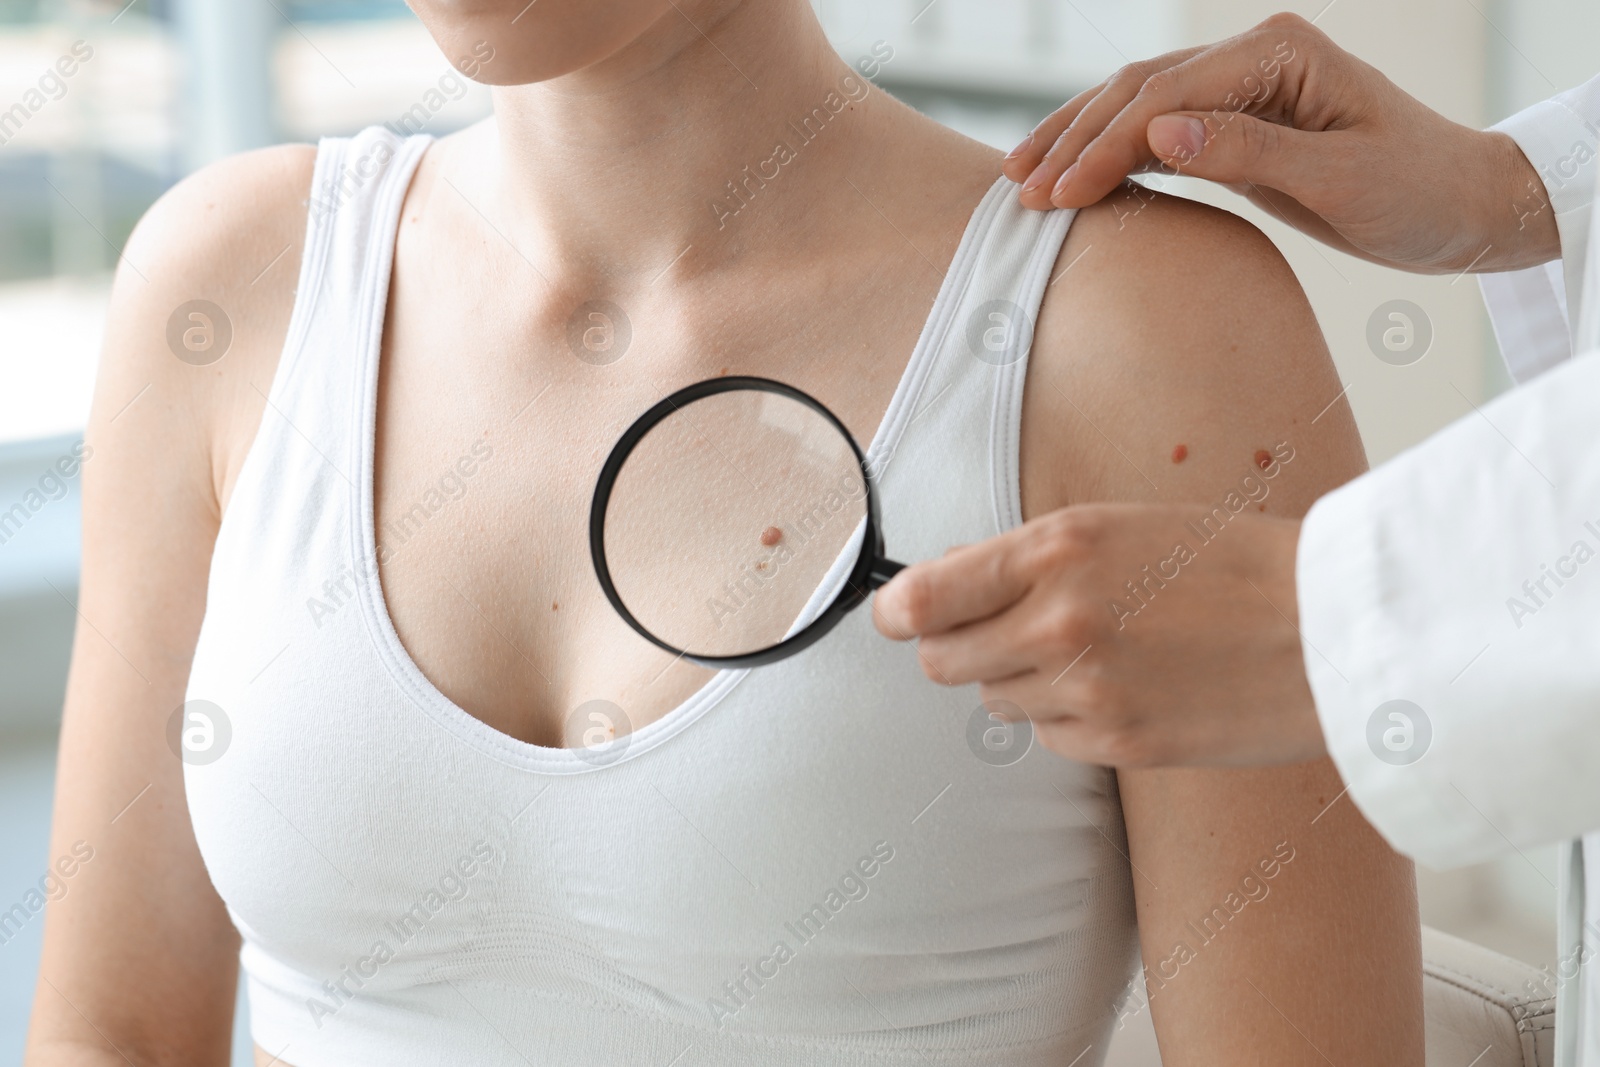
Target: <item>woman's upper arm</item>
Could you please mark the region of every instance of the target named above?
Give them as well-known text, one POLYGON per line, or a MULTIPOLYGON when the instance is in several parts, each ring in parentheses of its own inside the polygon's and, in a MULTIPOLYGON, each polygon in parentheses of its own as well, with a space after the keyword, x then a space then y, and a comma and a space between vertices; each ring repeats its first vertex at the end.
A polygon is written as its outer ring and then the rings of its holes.
MULTIPOLYGON (((1143 192, 1124 192, 1079 215, 1058 263, 1073 265, 1042 310, 1025 395, 1022 467, 1025 512, 1031 517, 1067 504, 1100 500, 1185 501, 1221 506, 1228 496, 1269 513, 1298 518, 1321 495, 1365 469, 1361 443, 1315 319, 1291 271, 1265 238, 1242 221, 1211 209, 1143 192)), ((1151 1012, 1167 1067, 1349 1063, 1421 1067, 1423 1046, 1419 933, 1413 872, 1351 806, 1330 763, 1322 761, 1268 770, 1148 770, 1119 772, 1151 1012)))
POLYGON ((186 809, 180 758, 167 741, 169 720, 181 706, 201 619, 222 494, 253 432, 286 328, 304 229, 310 150, 285 146, 227 160, 188 179, 152 208, 128 243, 115 280, 83 461, 83 552, 76 632, 60 740, 51 855, 79 860, 47 914, 44 950, 28 1046, 28 1063, 124 1062, 227 1062, 238 938, 201 862, 186 809), (209 300, 227 318, 232 338, 222 358, 207 362, 205 329, 221 337, 219 313, 190 303, 209 300), (177 349, 169 340, 172 320, 179 321, 177 349))

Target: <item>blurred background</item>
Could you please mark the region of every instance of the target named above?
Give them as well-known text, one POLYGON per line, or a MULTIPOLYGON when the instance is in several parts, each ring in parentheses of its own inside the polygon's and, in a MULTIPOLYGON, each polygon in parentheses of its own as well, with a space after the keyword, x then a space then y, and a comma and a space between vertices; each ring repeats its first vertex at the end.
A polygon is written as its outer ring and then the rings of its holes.
MULTIPOLYGON (((0 0, 0 912, 19 900, 44 871, 56 733, 75 612, 78 536, 77 484, 18 523, 4 514, 78 438, 87 412, 112 268, 132 226, 153 200, 190 170, 222 155, 282 140, 312 140, 398 119, 451 68, 400 0, 0 0), (43 82, 41 76, 67 53, 80 57, 72 76, 43 82)), ((813 0, 840 53, 851 61, 885 41, 895 52, 876 79, 883 88, 971 137, 1008 150, 1044 114, 1129 60, 1231 35, 1284 7, 1299 12, 1431 106, 1461 123, 1483 126, 1592 76, 1600 7, 1590 0, 1060 0, 813 0)), ((1228 194, 1179 179, 1151 178, 1149 183, 1242 213, 1268 233, 1293 265, 1320 318, 1374 463, 1387 459, 1506 387, 1507 381, 1473 278, 1412 278, 1354 260, 1314 244, 1228 194), (1430 338, 1418 359, 1381 358, 1368 341, 1368 321, 1392 300, 1407 300, 1430 338)), ((1540 850, 1447 874, 1419 871, 1424 922, 1542 966, 1554 964, 1554 857, 1540 850)), ((0 931, 0 1067, 19 1065, 42 933, 38 918, 0 931)), ((488 91, 467 83, 428 119, 427 132, 445 133, 489 114, 488 91)), ((1130 1062, 1150 1040, 1136 1022, 1112 1057, 1130 1062)))

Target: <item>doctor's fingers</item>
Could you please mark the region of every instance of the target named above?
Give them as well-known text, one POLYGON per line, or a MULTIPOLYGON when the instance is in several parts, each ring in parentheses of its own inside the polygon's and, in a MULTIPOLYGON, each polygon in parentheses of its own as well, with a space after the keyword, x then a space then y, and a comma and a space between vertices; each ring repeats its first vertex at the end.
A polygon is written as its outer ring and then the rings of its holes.
MULTIPOLYGON (((1338 100, 1304 100, 1302 89, 1314 62, 1321 80, 1342 63, 1343 53, 1316 28, 1297 15, 1279 14, 1240 35, 1207 48, 1170 54, 1150 64, 1133 64, 1108 81, 1099 96, 1080 107, 1075 121, 1050 147, 1048 160, 1036 138, 1024 155, 1039 152, 1039 166, 1025 181, 1033 190, 1022 199, 1027 207, 1079 207, 1095 202, 1116 187, 1126 175, 1182 159, 1163 158, 1154 151, 1152 121, 1175 112, 1199 112, 1203 129, 1238 115, 1259 115, 1291 125, 1324 128, 1331 119, 1326 113, 1338 100)), ((1007 173, 1021 169, 1021 157, 1009 163, 1007 173)), ((1204 134, 1193 151, 1205 145, 1204 134)))
POLYGON ((992 539, 952 549, 940 558, 910 565, 873 596, 873 618, 878 631, 890 639, 907 640, 949 630, 996 615, 1021 599, 1034 582, 1034 553, 1029 548, 1037 538, 1029 523, 992 539))
POLYGON ((1084 145, 1106 127, 1138 94, 1150 77, 1205 51, 1203 46, 1175 51, 1152 59, 1126 65, 1105 81, 1078 94, 1039 123, 1005 159, 1001 168, 1008 177, 1036 194, 1023 197, 1028 207, 1049 208, 1048 196, 1055 177, 1074 161, 1084 145), (1029 177, 1036 174, 1041 178, 1039 185, 1029 184, 1029 177))
POLYGON ((1062 601, 1055 588, 1038 587, 998 615, 949 630, 922 637, 917 648, 925 674, 934 681, 948 685, 997 682, 1030 672, 1042 672, 1053 678, 1070 667, 1092 643, 1106 608, 1062 601))
POLYGON ((980 696, 993 715, 1011 719, 1026 717, 1042 745, 1058 755, 1078 761, 1108 766, 1141 767, 1178 759, 1161 731, 1120 698, 1114 688, 1092 669, 1081 670, 1088 658, 1063 673, 1036 671, 981 686, 980 696))
POLYGON ((910 565, 874 595, 873 617, 881 634, 900 641, 949 631, 1010 610, 1025 597, 1047 588, 1061 610, 1071 610, 1073 600, 1104 604, 1094 587, 1108 549, 1144 550, 1140 526, 1127 533, 1127 505, 1077 505, 1041 515, 986 541, 954 548, 941 558, 910 565))

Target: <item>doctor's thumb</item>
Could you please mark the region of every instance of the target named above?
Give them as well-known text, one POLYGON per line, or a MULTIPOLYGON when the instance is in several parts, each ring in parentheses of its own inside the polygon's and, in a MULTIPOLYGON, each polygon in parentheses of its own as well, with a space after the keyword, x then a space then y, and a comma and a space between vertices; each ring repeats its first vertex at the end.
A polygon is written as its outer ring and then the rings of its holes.
POLYGON ((1147 125, 1147 142, 1156 157, 1181 173, 1223 183, 1255 182, 1293 194, 1317 174, 1319 152, 1318 136, 1240 113, 1220 111, 1195 113, 1175 113, 1158 116, 1147 125))

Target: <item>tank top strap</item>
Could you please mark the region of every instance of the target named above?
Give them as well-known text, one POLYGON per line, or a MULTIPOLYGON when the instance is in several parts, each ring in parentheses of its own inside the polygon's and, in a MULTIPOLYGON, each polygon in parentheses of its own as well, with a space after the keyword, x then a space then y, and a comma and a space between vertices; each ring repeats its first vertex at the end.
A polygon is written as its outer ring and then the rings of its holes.
POLYGON ((270 411, 321 452, 347 477, 354 476, 352 446, 359 445, 361 377, 367 357, 380 344, 387 295, 386 286, 400 211, 413 171, 432 138, 422 135, 401 138, 380 125, 346 138, 327 138, 319 141, 308 205, 306 239, 286 343, 269 393, 270 411))
POLYGON ((992 375, 991 431, 989 441, 997 529, 1002 531, 1022 523, 1019 477, 1020 425, 1026 371, 1039 313, 1059 251, 1076 213, 1070 210, 1039 212, 1020 206, 1014 188, 1003 202, 974 287, 969 294, 967 347, 983 370, 969 367, 969 373, 981 378, 986 371, 992 375))
MULTIPOLYGON (((926 503, 928 486, 915 473, 920 470, 946 483, 945 499, 960 496, 973 507, 989 501, 993 511, 982 518, 998 534, 1022 522, 1018 464, 1023 386, 1036 323, 1055 261, 1076 212, 1070 210, 1034 211, 1019 204, 1016 185, 1002 176, 979 203, 937 298, 917 354, 927 362, 892 437, 878 463, 892 471, 891 457, 900 454, 910 469, 883 479, 885 499, 903 493, 926 503), (990 482, 990 494, 952 491, 979 480, 990 482)), ((909 554, 943 552, 934 523, 925 529, 929 544, 908 547, 909 554)))

